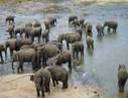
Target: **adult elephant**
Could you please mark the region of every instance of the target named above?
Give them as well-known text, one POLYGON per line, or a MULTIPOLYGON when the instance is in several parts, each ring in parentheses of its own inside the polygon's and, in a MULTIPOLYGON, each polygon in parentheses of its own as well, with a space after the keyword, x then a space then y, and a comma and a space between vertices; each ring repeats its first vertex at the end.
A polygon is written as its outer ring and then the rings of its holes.
POLYGON ((34 38, 37 37, 38 38, 38 42, 40 42, 41 35, 42 29, 41 27, 33 27, 30 33, 30 35, 32 42, 34 42, 34 38))
POLYGON ((6 52, 5 45, 2 43, 0 43, 0 53, 1 63, 4 63, 4 61, 2 53, 4 50, 5 54, 5 56, 7 59, 6 55, 7 53, 6 52))
POLYGON ((83 31, 79 30, 74 33, 65 33, 58 36, 58 41, 62 43, 64 39, 65 40, 66 40, 68 50, 69 48, 69 43, 73 43, 77 41, 81 41, 82 37, 82 32, 83 31))
POLYGON ((50 72, 52 77, 53 86, 57 86, 55 85, 58 84, 59 81, 62 82, 63 86, 62 85, 62 89, 64 89, 68 88, 68 71, 64 68, 63 67, 58 65, 53 65, 55 66, 51 66, 47 68, 50 72))
POLYGON ((74 24, 75 21, 78 20, 78 17, 74 15, 75 16, 69 16, 68 23, 70 24, 74 24))
POLYGON ((115 34, 117 31, 118 23, 115 21, 105 21, 103 26, 103 30, 106 26, 109 33, 111 29, 112 29, 115 34))
MULTIPOLYGON (((56 54, 60 53, 60 51, 57 46, 49 43, 50 44, 46 44, 42 46, 37 48, 37 60, 39 61, 37 61, 40 66, 40 64, 43 59, 43 65, 47 65, 46 63, 48 59, 52 57, 58 55, 56 54)), ((46 66, 44 66, 44 67, 45 67, 46 66)))
POLYGON ((31 62, 32 64, 32 68, 34 71, 40 68, 41 67, 37 66, 36 59, 36 53, 35 49, 31 48, 27 48, 29 49, 20 49, 19 51, 15 51, 13 52, 12 61, 12 68, 13 72, 14 70, 13 64, 14 65, 13 63, 16 61, 20 62, 19 63, 19 67, 18 65, 17 70, 18 73, 23 72, 24 72, 23 65, 25 62, 31 62))
POLYGON ((72 61, 72 56, 71 52, 64 50, 57 55, 51 58, 47 61, 47 63, 49 66, 58 65, 62 65, 64 63, 68 63, 69 72, 72 72, 72 63, 71 65, 72 61))
POLYGON ((128 78, 128 73, 125 65, 119 65, 118 70, 118 84, 119 92, 124 92, 124 88, 128 78))
POLYGON ((37 72, 33 73, 35 74, 30 76, 30 80, 34 82, 35 84, 36 91, 37 93, 37 97, 40 97, 40 90, 42 94, 42 98, 46 97, 45 96, 45 92, 51 93, 50 92, 50 81, 51 75, 49 71, 46 69, 43 68, 39 69, 37 72))
MULTIPOLYGON (((32 43, 33 42, 29 39, 18 39, 12 38, 5 41, 5 43, 6 52, 7 52, 7 48, 9 48, 10 52, 10 56, 12 57, 13 51, 16 50, 17 51, 21 49, 19 48, 23 45, 31 45, 32 43)), ((7 53, 6 56, 7 58, 7 53)))

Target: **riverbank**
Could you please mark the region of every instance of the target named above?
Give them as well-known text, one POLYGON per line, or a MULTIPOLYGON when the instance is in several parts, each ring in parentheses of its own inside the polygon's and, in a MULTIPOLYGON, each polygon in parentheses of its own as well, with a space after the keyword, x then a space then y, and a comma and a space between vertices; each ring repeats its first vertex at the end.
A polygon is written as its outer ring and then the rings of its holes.
MULTIPOLYGON (((36 92, 35 88, 34 83, 29 80, 29 75, 31 74, 20 74, 22 75, 16 74, 13 74, 9 75, 0 77, 0 98, 36 98, 36 92)), ((61 84, 55 88, 54 89, 51 83, 51 91, 50 95, 46 94, 46 98, 69 98, 70 95, 70 98, 102 98, 102 95, 101 90, 95 87, 91 87, 85 86, 87 87, 81 86, 75 86, 75 85, 73 86, 69 85, 69 88, 65 90, 62 90, 61 88, 61 84)))

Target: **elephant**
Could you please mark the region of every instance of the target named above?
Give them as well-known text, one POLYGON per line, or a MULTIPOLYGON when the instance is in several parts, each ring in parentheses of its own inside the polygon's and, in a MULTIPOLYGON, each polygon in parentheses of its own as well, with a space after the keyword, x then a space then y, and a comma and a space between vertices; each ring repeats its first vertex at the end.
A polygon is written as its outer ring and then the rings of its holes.
POLYGON ((6 17, 6 24, 8 22, 10 26, 10 23, 14 23, 14 20, 15 16, 10 15, 6 17))
POLYGON ((53 64, 62 65, 63 63, 67 63, 68 62, 69 73, 70 72, 72 72, 72 67, 71 63, 72 61, 72 57, 71 52, 67 51, 68 50, 64 50, 57 55, 49 59, 47 62, 48 65, 55 65, 53 64))
POLYGON ((59 81, 63 83, 62 89, 64 89, 68 88, 68 71, 66 69, 59 65, 53 65, 55 66, 51 66, 47 68, 49 70, 51 74, 53 85, 54 86, 56 86, 56 83, 57 85, 59 81))
POLYGON ((44 21, 45 30, 46 30, 50 31, 51 25, 50 27, 50 22, 47 20, 44 21))
MULTIPOLYGON (((11 57, 12 57, 13 51, 16 50, 17 51, 21 49, 19 48, 23 45, 31 45, 32 43, 33 42, 29 39, 18 39, 13 38, 9 39, 5 41, 5 47, 7 52, 7 48, 9 47, 11 57)), ((6 56, 7 58, 7 53, 6 56)))
POLYGON ((40 90, 42 94, 42 98, 46 97, 45 96, 45 92, 51 93, 50 92, 50 84, 51 72, 50 74, 49 70, 43 68, 39 69, 37 72, 33 73, 35 74, 30 76, 30 80, 34 82, 35 84, 36 91, 37 93, 37 97, 40 97, 40 90))
POLYGON ((88 36, 87 36, 86 41, 88 50, 89 49, 91 48, 94 49, 94 41, 92 37, 88 36))
POLYGON ((72 50, 73 58, 77 58, 78 60, 79 56, 79 51, 81 54, 81 56, 84 56, 84 46, 82 42, 80 41, 78 41, 72 44, 72 50))
MULTIPOLYGON (((41 62, 41 60, 43 60, 43 65, 47 65, 46 63, 48 59, 55 56, 59 53, 60 53, 60 51, 56 45, 52 44, 48 43, 50 44, 46 44, 42 46, 37 48, 37 58, 38 62, 37 60, 39 66, 41 62)), ((45 67, 46 66, 44 66, 44 67, 45 67)))
POLYGON ((128 78, 128 73, 125 65, 120 65, 119 63, 118 72, 118 84, 119 92, 124 92, 124 88, 128 78))
POLYGON ((66 40, 67 45, 67 49, 69 49, 69 43, 73 43, 77 41, 81 41, 82 37, 82 33, 79 29, 79 31, 77 31, 74 33, 68 33, 60 34, 58 37, 58 41, 62 43, 64 39, 65 40, 66 40))
POLYGON ((5 31, 9 32, 10 38, 13 38, 14 36, 14 30, 15 26, 14 23, 10 23, 8 26, 7 30, 5 31))
POLYGON ((49 30, 45 30, 42 34, 42 39, 44 43, 45 40, 46 44, 49 40, 49 30))
POLYGON ((2 43, 0 43, 0 53, 1 63, 4 63, 4 61, 2 53, 4 50, 5 53, 5 57, 7 53, 6 52, 5 45, 2 43))
POLYGON ((40 42, 41 35, 42 31, 42 28, 40 27, 33 27, 30 33, 30 35, 32 42, 34 42, 34 38, 37 37, 38 37, 38 42, 40 42))
POLYGON ((25 38, 29 38, 31 30, 32 30, 32 23, 29 22, 25 24, 24 34, 25 32, 25 38))
POLYGON ((102 24, 97 24, 96 27, 97 33, 98 31, 98 36, 104 36, 104 33, 102 24))
POLYGON ((78 19, 73 22, 73 24, 75 28, 75 29, 80 28, 82 29, 84 26, 84 22, 86 21, 82 18, 78 19))
POLYGON ((87 36, 91 36, 92 38, 93 34, 92 31, 92 27, 91 23, 87 22, 83 24, 83 28, 86 34, 86 38, 87 36))
POLYGON ((112 29, 115 34, 117 31, 118 23, 115 21, 105 21, 103 27, 103 31, 106 26, 109 33, 111 29, 112 29))
POLYGON ((40 66, 38 66, 36 60, 37 62, 36 57, 37 57, 35 49, 31 48, 27 48, 29 49, 21 49, 18 51, 14 51, 13 53, 12 60, 12 69, 14 73, 14 67, 13 66, 14 64, 13 63, 16 61, 20 62, 19 63, 19 67, 18 65, 17 71, 18 73, 23 72, 24 72, 23 66, 24 62, 31 62, 32 64, 32 68, 34 71, 40 68, 40 66))
POLYGON ((41 27, 41 23, 39 21, 35 20, 32 24, 32 26, 36 28, 37 27, 41 27))
POLYGON ((77 16, 69 16, 68 23, 70 24, 74 24, 75 21, 79 19, 78 18, 77 16))

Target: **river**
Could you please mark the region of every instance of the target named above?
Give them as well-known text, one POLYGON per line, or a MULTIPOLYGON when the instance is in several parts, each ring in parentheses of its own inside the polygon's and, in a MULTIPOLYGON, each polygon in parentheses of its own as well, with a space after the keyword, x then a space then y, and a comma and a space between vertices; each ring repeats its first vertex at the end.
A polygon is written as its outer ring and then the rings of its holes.
MULTIPOLYGON (((3 41, 7 39, 9 33, 5 32, 6 28, 5 23, 5 16, 9 14, 14 14, 16 17, 16 24, 22 26, 23 22, 30 21, 34 19, 40 20, 41 22, 48 16, 53 15, 57 17, 58 22, 56 27, 51 30, 50 36, 50 40, 55 39, 56 39, 59 34, 72 31, 73 30, 68 27, 68 17, 71 15, 77 15, 85 18, 86 21, 88 21, 93 24, 94 51, 91 53, 86 50, 86 46, 85 37, 83 34, 83 40, 85 48, 84 64, 82 66, 81 70, 77 75, 74 71, 73 79, 77 81, 77 80, 81 80, 81 82, 80 83, 92 85, 96 85, 103 89, 104 97, 105 98, 126 98, 124 97, 120 97, 118 93, 117 82, 117 73, 118 65, 120 64, 124 64, 128 65, 128 44, 127 46, 128 38, 128 4, 126 3, 104 3, 106 4, 89 3, 88 5, 85 3, 77 3, 70 0, 71 1, 65 0, 60 1, 58 0, 53 1, 55 2, 50 2, 50 0, 47 1, 51 3, 48 3, 44 4, 36 3, 33 5, 30 3, 29 5, 34 8, 36 5, 40 5, 37 7, 43 6, 41 5, 48 6, 48 7, 47 7, 43 9, 39 8, 37 12, 33 9, 33 11, 29 11, 32 9, 26 5, 22 5, 18 7, 0 7, 0 38, 1 42, 5 42, 3 41), (119 25, 116 34, 111 34, 105 33, 105 36, 101 39, 97 38, 97 33, 95 27, 96 23, 102 23, 106 20, 115 20, 117 21, 119 25), (52 3, 52 8, 49 10, 47 9, 50 4, 50 8, 52 3)), ((9 62, 4 63, 6 64, 0 65, 0 74, 3 75, 12 73, 11 66, 9 62)), ((27 66, 25 66, 25 71, 27 68, 30 73, 31 69, 27 66)), ((128 92, 128 84, 126 84, 125 90, 128 92)))

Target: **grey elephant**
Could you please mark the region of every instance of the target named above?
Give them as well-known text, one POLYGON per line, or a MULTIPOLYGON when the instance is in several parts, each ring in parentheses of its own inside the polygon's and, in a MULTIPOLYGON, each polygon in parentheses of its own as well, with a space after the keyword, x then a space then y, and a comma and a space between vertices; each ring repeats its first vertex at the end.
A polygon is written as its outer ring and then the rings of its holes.
POLYGON ((87 35, 86 41, 88 50, 89 49, 94 49, 94 41, 92 37, 88 36, 87 35))
POLYGON ((111 29, 112 29, 115 34, 117 31, 118 23, 115 21, 105 21, 103 26, 103 30, 106 26, 109 33, 111 29))
MULTIPOLYGON (((14 50, 18 51, 19 49, 20 51, 20 47, 23 45, 31 45, 32 43, 33 42, 29 39, 17 39, 13 38, 9 39, 5 41, 5 44, 6 52, 8 47, 10 51, 10 55, 12 56, 14 50)), ((6 56, 7 58, 7 53, 6 56)))
POLYGON ((85 32, 87 37, 88 36, 93 36, 92 29, 92 24, 88 22, 85 22, 83 25, 83 29, 85 32))
POLYGON ((43 42, 47 43, 49 40, 49 30, 45 30, 42 34, 42 38, 43 42))
POLYGON ((96 29, 98 33, 97 35, 100 36, 104 36, 104 32, 102 24, 97 24, 96 27, 96 29))
MULTIPOLYGON (((37 48, 37 58, 38 62, 37 60, 39 66, 40 64, 41 66, 41 61, 43 61, 43 65, 47 65, 46 63, 48 59, 55 56, 59 53, 60 53, 60 51, 56 45, 52 44, 48 43, 50 44, 46 44, 42 46, 37 48)), ((44 67, 45 67, 46 66, 44 66, 44 67)))
POLYGON ((49 71, 46 69, 43 68, 39 69, 37 72, 33 73, 35 74, 30 76, 30 80, 34 82, 35 84, 36 91, 37 93, 37 97, 40 97, 40 91, 42 94, 42 98, 46 97, 45 96, 45 92, 51 93, 50 92, 50 81, 51 75, 49 71))
POLYGON ((6 17, 6 24, 8 21, 9 25, 10 23, 14 23, 14 20, 15 16, 10 15, 6 17))
POLYGON ((1 63, 4 63, 4 61, 2 53, 4 50, 5 53, 5 57, 7 53, 6 52, 5 45, 2 43, 0 43, 0 53, 1 63))
POLYGON ((40 27, 33 27, 30 33, 30 36, 33 43, 35 37, 38 37, 38 41, 39 43, 41 38, 42 28, 40 27))
POLYGON ((37 65, 36 60, 36 53, 35 49, 31 48, 27 48, 29 49, 21 49, 18 51, 14 51, 13 53, 12 60, 12 69, 14 73, 14 69, 13 65, 15 64, 13 64, 16 60, 17 61, 19 62, 19 66, 17 67, 17 71, 18 73, 23 72, 24 72, 23 66, 24 62, 31 62, 32 64, 32 68, 34 71, 40 68, 41 67, 37 65))
POLYGON ((81 54, 81 56, 84 56, 84 44, 80 41, 78 41, 72 44, 72 50, 73 58, 77 58, 78 60, 79 56, 79 51, 81 54))
POLYGON ((56 86, 56 83, 57 85, 59 81, 62 82, 63 86, 62 85, 62 89, 64 89, 68 88, 68 71, 64 68, 63 67, 58 65, 53 65, 55 66, 51 66, 47 68, 49 71, 50 71, 53 83, 53 86, 56 86))
POLYGON ((30 37, 30 33, 32 29, 32 24, 33 23, 29 22, 25 24, 25 28, 24 32, 25 34, 25 38, 29 38, 30 37))
POLYGON ((60 34, 58 37, 58 41, 62 43, 64 39, 65 40, 66 40, 67 45, 67 49, 69 49, 69 43, 73 43, 77 41, 81 41, 82 37, 82 32, 81 31, 77 31, 74 33, 68 33, 60 34))
POLYGON ((72 72, 72 56, 71 52, 64 50, 63 51, 59 53, 59 54, 55 56, 55 64, 60 65, 64 64, 62 63, 67 63, 68 62, 69 73, 70 72, 72 72))
POLYGON ((9 32, 10 38, 16 37, 13 35, 15 35, 14 30, 15 26, 14 23, 10 23, 8 26, 6 31, 9 32))
POLYGON ((119 65, 118 70, 118 84, 119 92, 124 92, 124 88, 128 78, 128 73, 125 65, 119 65))

